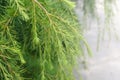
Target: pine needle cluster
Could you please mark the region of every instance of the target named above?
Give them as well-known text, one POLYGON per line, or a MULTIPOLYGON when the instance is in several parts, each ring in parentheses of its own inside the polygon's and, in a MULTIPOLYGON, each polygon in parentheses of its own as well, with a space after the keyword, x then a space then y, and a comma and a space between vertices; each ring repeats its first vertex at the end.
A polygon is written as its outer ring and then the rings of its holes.
POLYGON ((73 9, 75 5, 76 4, 68 0, 0 0, 0 80, 74 80, 73 72, 73 68, 75 64, 76 57, 79 55, 82 55, 82 49, 81 46, 84 45, 79 42, 81 41, 87 45, 82 36, 78 21, 75 14, 73 11, 73 9))

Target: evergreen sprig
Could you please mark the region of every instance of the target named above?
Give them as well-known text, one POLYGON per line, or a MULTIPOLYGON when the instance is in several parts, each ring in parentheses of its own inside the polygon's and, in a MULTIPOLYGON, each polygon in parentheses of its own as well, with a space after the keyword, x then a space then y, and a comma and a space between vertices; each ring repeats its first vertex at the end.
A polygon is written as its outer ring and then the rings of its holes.
MULTIPOLYGON (((0 60, 0 72, 1 72, 0 76, 1 80, 21 80, 25 79, 38 80, 73 80, 74 78, 72 72, 75 61, 77 55, 80 54, 80 41, 83 38, 79 36, 79 25, 76 17, 72 10, 74 6, 73 7, 73 3, 67 0, 55 0, 54 2, 50 0, 46 1, 46 0, 41 1, 39 0, 30 0, 32 1, 25 0, 27 1, 21 0, 6 0, 7 1, 7 5, 5 5, 5 8, 0 8, 1 9, 3 10, 4 14, 2 12, 0 15, 2 16, 0 19, 1 20, 0 25, 0 60)), ((3 6, 3 2, 6 1, 4 0, 3 1, 0 5, 3 6)))
POLYGON ((1 0, 0 3, 0 80, 75 80, 74 76, 73 75, 73 70, 74 66, 76 63, 76 58, 79 56, 83 56, 83 54, 82 50, 83 50, 82 46, 85 45, 90 53, 92 53, 91 52, 87 44, 82 35, 82 30, 80 29, 78 21, 76 16, 73 10, 74 4, 75 3, 68 0, 1 0))

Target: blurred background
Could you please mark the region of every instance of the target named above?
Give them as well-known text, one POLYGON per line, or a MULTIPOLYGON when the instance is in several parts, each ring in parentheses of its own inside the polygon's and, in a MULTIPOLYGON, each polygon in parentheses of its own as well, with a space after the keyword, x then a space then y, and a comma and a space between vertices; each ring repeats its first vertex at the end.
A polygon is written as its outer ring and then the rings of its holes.
MULTIPOLYGON (((83 80, 120 80, 120 4, 120 0, 116 0, 116 3, 112 7, 113 13, 112 17, 108 23, 107 22, 105 19, 105 16, 102 4, 103 4, 103 0, 97 0, 96 9, 97 16, 96 20, 94 17, 87 15, 89 16, 84 16, 84 12, 82 10, 82 0, 77 0, 77 5, 75 11, 77 13, 79 20, 80 24, 85 27, 82 28, 86 28, 84 30, 84 35, 87 40, 89 45, 90 45, 93 55, 91 57, 87 55, 85 55, 86 63, 87 68, 83 68, 83 69, 77 71, 76 69, 77 73, 78 74, 75 74, 77 80, 81 79, 81 77, 78 73, 80 73, 82 76, 83 80)), ((81 68, 81 64, 79 64, 79 67, 76 68, 79 69, 81 68)))

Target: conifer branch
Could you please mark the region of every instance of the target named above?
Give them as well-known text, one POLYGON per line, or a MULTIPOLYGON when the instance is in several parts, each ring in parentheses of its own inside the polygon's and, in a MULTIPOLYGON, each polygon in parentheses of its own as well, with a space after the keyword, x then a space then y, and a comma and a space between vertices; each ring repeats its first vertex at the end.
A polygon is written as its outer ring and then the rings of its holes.
POLYGON ((50 13, 41 5, 41 3, 36 0, 33 0, 39 7, 41 9, 45 12, 48 18, 50 23, 52 23, 52 21, 50 17, 49 16, 50 13))

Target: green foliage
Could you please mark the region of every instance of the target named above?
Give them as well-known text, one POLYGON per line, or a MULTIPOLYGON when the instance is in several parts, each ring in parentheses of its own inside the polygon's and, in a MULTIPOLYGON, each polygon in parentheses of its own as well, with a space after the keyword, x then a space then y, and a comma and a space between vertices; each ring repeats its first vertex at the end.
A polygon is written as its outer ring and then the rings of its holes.
POLYGON ((80 34, 80 30, 78 22, 76 17, 73 11, 74 3, 68 0, 30 0, 32 1, 26 0, 2 0, 0 3, 1 7, 0 8, 0 39, 0 79, 3 80, 21 80, 25 79, 32 80, 74 80, 74 77, 72 71, 75 64, 76 57, 79 55, 82 55, 82 50, 81 46, 80 41, 85 42, 80 34))
MULTIPOLYGON (((91 52, 86 42, 82 36, 82 30, 80 29, 78 21, 74 12, 73 9, 75 7, 75 3, 70 1, 71 0, 1 0, 0 3, 0 80, 75 80, 74 76, 73 75, 73 70, 74 66, 76 63, 76 58, 79 56, 83 56, 82 46, 85 45, 90 53, 92 53, 91 52)), ((95 5, 94 1, 90 2, 89 6, 83 9, 88 10, 89 10, 89 7, 94 3, 95 5)), ((85 6, 87 6, 87 2, 92 0, 85 0, 85 6)), ((91 11, 94 11, 93 6, 91 11)))

